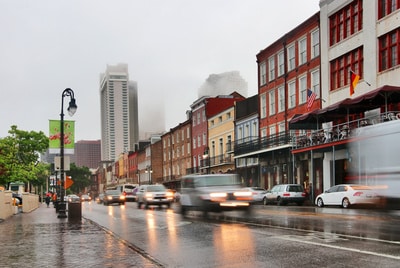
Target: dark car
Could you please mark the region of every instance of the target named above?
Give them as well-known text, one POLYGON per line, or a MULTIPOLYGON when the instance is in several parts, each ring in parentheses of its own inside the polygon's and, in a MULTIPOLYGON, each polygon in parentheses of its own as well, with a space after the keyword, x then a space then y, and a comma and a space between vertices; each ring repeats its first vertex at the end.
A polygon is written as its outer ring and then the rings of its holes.
POLYGON ((275 185, 272 189, 267 191, 263 200, 264 205, 275 203, 279 205, 285 205, 289 203, 295 203, 298 205, 302 205, 306 199, 306 195, 303 186, 299 184, 282 184, 280 185, 275 185))
POLYGON ((120 205, 125 205, 125 196, 118 190, 106 190, 104 193, 103 200, 103 204, 105 205, 109 205, 115 203, 119 204, 120 205))

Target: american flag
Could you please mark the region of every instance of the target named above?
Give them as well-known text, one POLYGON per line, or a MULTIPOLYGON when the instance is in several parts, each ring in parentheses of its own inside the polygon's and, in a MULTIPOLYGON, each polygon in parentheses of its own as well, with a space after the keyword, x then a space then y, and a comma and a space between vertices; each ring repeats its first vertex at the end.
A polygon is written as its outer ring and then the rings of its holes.
POLYGON ((315 99, 316 99, 316 95, 312 90, 308 89, 307 90, 307 110, 310 110, 312 106, 315 99))

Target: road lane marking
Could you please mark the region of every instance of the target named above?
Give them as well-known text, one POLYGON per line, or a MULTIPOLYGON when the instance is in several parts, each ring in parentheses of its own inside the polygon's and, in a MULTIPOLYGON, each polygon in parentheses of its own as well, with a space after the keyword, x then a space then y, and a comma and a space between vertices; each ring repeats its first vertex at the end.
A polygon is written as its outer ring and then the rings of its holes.
POLYGON ((343 250, 353 252, 370 255, 398 260, 400 260, 400 256, 397 256, 385 254, 369 251, 361 250, 352 248, 348 248, 343 246, 336 246, 334 245, 321 243, 304 240, 294 238, 293 236, 287 236, 283 235, 285 236, 275 236, 275 238, 276 238, 289 241, 298 242, 300 243, 326 247, 334 249, 343 250))

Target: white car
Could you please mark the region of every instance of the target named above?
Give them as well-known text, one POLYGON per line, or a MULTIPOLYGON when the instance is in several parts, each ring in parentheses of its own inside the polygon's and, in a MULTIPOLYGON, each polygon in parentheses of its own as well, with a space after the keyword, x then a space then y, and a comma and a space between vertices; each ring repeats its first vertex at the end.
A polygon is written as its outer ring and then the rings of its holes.
POLYGON ((321 207, 329 205, 340 206, 344 208, 348 208, 352 205, 359 205, 361 204, 366 205, 370 205, 379 204, 380 197, 376 191, 372 187, 365 185, 345 184, 341 184, 332 187, 327 190, 323 193, 317 196, 315 200, 315 204, 319 207, 321 207))
POLYGON ((267 192, 267 190, 263 188, 259 187, 245 187, 244 189, 249 191, 253 193, 252 194, 254 202, 259 203, 263 202, 264 197, 267 192))

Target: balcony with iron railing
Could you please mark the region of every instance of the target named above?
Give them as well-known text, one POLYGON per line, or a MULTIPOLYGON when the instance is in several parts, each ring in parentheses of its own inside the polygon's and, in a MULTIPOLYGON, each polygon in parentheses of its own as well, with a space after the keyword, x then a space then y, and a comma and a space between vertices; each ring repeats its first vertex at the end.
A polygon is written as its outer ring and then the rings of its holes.
POLYGON ((353 137, 357 137, 361 131, 361 128, 371 125, 378 125, 385 122, 395 120, 400 120, 400 111, 388 111, 380 114, 349 121, 342 123, 334 125, 325 128, 313 130, 308 130, 302 134, 298 134, 294 135, 294 148, 302 148, 319 145, 328 144, 345 140, 347 140, 353 137))
POLYGON ((241 139, 235 142, 234 148, 234 152, 235 156, 239 155, 253 152, 265 149, 291 144, 293 138, 289 135, 284 133, 282 134, 276 135, 262 138, 256 137, 255 138, 251 137, 245 139, 241 139))

